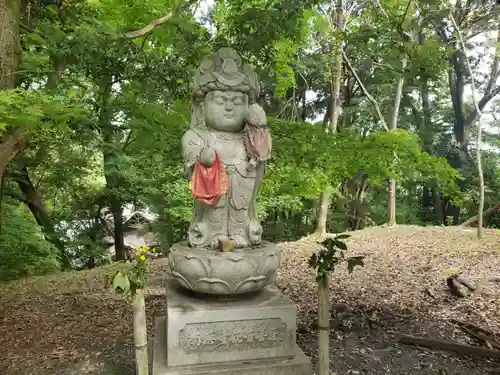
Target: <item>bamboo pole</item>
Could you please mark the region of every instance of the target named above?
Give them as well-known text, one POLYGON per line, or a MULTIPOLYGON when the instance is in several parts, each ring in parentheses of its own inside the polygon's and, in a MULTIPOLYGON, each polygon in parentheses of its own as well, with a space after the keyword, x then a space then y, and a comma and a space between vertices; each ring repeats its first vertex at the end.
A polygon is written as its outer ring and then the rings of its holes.
POLYGON ((329 280, 328 276, 324 276, 317 281, 318 287, 318 356, 319 364, 318 362, 319 375, 329 375, 329 287, 329 280))
POLYGON ((136 363, 136 375, 148 375, 149 371, 147 341, 147 330, 145 304, 144 291, 143 289, 137 289, 133 301, 133 317, 134 339, 136 363))

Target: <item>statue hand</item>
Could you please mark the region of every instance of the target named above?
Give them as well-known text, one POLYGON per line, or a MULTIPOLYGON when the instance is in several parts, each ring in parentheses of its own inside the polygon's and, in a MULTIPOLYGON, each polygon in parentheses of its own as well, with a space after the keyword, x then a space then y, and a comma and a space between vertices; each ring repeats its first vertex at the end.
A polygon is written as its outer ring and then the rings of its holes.
POLYGON ((251 171, 255 169, 257 165, 257 160, 256 160, 253 158, 251 158, 247 165, 246 169, 248 170, 246 171, 251 171))
POLYGON ((214 148, 210 146, 205 146, 202 150, 200 154, 200 160, 202 164, 206 167, 211 167, 215 160, 216 153, 214 148))

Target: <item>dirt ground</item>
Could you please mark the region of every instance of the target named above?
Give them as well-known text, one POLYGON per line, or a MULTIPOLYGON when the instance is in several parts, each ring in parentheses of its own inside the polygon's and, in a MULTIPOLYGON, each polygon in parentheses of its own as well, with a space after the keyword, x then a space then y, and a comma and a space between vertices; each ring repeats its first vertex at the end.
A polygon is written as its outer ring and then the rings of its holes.
MULTIPOLYGON (((452 297, 446 287, 445 277, 458 271, 466 279, 476 283, 485 277, 500 274, 500 231, 487 230, 484 240, 476 240, 474 232, 456 228, 400 226, 396 228, 376 227, 353 233, 347 244, 351 253, 366 255, 366 266, 350 275, 343 269, 332 274, 330 282, 331 316, 331 372, 337 375, 357 374, 370 375, 380 374, 415 375, 447 374, 452 375, 500 375, 500 361, 481 358, 457 357, 453 353, 403 345, 397 342, 402 333, 450 340, 471 345, 482 345, 464 334, 450 319, 472 322, 500 334, 500 283, 486 283, 476 292, 465 298, 452 297)), ((105 279, 114 274, 116 265, 103 268, 44 277, 33 277, 13 282, 0 283, 0 375, 134 375, 133 341, 130 306, 110 292, 105 279)), ((283 243, 283 263, 277 279, 277 286, 298 304, 298 343, 316 363, 316 295, 314 275, 307 265, 308 258, 318 247, 314 238, 310 237, 295 242, 283 243)), ((149 330, 151 334, 155 318, 164 316, 166 304, 164 287, 168 277, 168 264, 165 258, 151 262, 150 279, 146 304, 149 330)))

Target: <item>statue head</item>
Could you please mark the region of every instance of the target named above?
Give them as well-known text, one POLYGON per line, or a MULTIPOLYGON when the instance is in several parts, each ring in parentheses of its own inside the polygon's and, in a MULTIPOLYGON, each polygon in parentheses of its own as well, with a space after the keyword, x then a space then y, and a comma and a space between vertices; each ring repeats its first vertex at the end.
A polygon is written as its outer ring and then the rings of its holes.
POLYGON ((222 131, 238 132, 243 129, 249 106, 256 102, 260 89, 258 80, 251 66, 243 63, 239 55, 232 48, 222 48, 203 61, 194 76, 193 89, 193 113, 192 126, 207 127, 222 131))

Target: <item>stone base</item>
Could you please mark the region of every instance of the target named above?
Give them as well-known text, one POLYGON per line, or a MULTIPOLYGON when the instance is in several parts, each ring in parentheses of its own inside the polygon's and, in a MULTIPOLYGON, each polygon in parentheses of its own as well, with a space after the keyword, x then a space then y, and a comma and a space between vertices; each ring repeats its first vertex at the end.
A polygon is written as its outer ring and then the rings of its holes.
POLYGON ((207 365, 200 365, 167 367, 164 353, 166 349, 165 337, 164 333, 166 320, 162 319, 157 322, 155 332, 153 351, 152 371, 151 375, 312 375, 312 367, 309 359, 295 343, 294 348, 294 354, 293 358, 285 359, 265 359, 249 361, 238 361, 223 363, 218 363, 207 365))
POLYGON ((225 374, 230 375, 273 374, 308 375, 312 373, 310 362, 296 344, 296 308, 294 303, 286 297, 274 286, 268 286, 259 293, 247 296, 243 299, 225 298, 203 298, 181 288, 172 280, 167 289, 167 317, 158 321, 154 338, 153 375, 225 374))
POLYGON ((290 358, 294 356, 296 332, 296 306, 274 286, 270 286, 257 293, 240 299, 203 296, 199 296, 178 286, 174 279, 169 285, 167 291, 167 317, 166 332, 167 342, 166 353, 168 366, 200 365, 230 361, 242 361, 266 358, 290 358))

